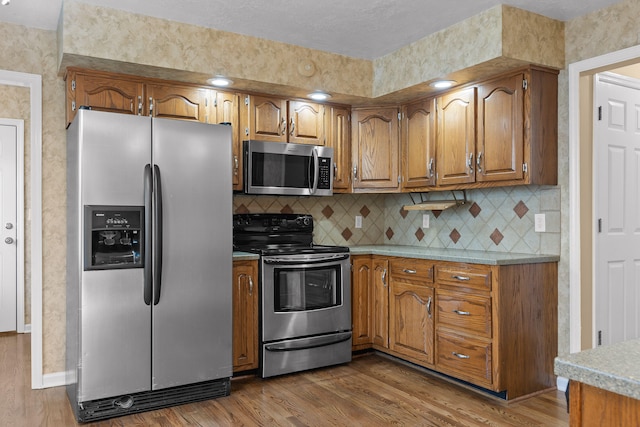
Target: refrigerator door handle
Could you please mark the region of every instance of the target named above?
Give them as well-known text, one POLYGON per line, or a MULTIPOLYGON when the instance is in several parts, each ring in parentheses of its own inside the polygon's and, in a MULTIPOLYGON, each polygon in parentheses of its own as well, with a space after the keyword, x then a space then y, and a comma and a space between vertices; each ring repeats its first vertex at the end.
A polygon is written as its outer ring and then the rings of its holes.
POLYGON ((154 199, 155 205, 154 216, 155 228, 154 226, 153 246, 154 286, 153 295, 154 293, 153 304, 155 305, 159 304, 162 278, 162 259, 163 239, 162 226, 163 222, 162 203, 162 191, 160 171, 158 166, 154 164, 154 171, 153 175, 154 179, 154 199))
POLYGON ((151 236, 152 218, 152 176, 150 164, 147 164, 144 169, 144 244, 143 248, 144 252, 144 301, 146 305, 151 305, 153 287, 152 289, 153 279, 151 267, 152 266, 151 259, 152 253, 151 246, 152 240, 151 236))

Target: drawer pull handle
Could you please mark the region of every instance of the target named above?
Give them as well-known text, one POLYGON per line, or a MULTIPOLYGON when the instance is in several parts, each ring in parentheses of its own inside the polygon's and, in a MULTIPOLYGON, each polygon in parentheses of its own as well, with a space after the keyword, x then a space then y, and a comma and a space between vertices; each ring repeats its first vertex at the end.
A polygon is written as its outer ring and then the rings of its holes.
POLYGON ((459 315, 468 316, 470 315, 470 312, 466 311, 456 310, 458 309, 454 310, 453 311, 453 312, 459 315))
POLYGON ((416 274, 417 272, 416 270, 412 269, 403 269, 403 272, 409 274, 416 274))
POLYGON ((469 359, 470 357, 471 356, 455 352, 452 352, 452 354, 456 357, 460 359, 469 359))
POLYGON ((466 276, 454 275, 451 277, 460 281, 469 281, 470 279, 470 277, 466 276))

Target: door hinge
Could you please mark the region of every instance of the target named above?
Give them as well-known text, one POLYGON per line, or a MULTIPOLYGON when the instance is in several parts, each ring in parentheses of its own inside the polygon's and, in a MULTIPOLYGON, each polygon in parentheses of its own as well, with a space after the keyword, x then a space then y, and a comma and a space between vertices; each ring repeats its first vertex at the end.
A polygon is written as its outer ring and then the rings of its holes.
POLYGON ((71 110, 74 111, 76 110, 76 103, 77 102, 73 101, 71 103, 71 110))
POLYGON ((399 185, 402 181, 401 177, 399 174, 397 178, 398 183, 399 185))
POLYGON ((528 81, 527 79, 523 79, 523 81, 522 86, 524 90, 527 90, 528 88, 528 81))
POLYGON ((213 102, 213 106, 216 107, 218 106, 217 99, 216 97, 213 102))
POLYGON ((398 112, 397 117, 398 117, 398 121, 401 121, 401 118, 402 116, 400 112, 398 112))
POLYGON ((602 106, 599 106, 598 109, 598 120, 601 121, 602 119, 602 106))
POLYGON ((249 103, 249 96, 246 96, 244 100, 245 105, 247 105, 248 107, 249 103))
POLYGON ((72 91, 75 91, 76 87, 76 82, 74 78, 71 83, 71 87, 72 91))
POLYGON ((249 136, 249 128, 245 128, 245 136, 249 136))
POLYGON ((527 173, 528 171, 528 167, 527 163, 523 163, 522 168, 523 173, 527 173))
POLYGON ((208 98, 205 98, 205 107, 208 107, 208 98))
POLYGON ((601 233, 602 231, 602 220, 603 219, 599 218, 597 224, 598 229, 598 233, 601 233))
POLYGON ((600 346, 602 345, 602 332, 600 329, 598 332, 597 345, 600 346))

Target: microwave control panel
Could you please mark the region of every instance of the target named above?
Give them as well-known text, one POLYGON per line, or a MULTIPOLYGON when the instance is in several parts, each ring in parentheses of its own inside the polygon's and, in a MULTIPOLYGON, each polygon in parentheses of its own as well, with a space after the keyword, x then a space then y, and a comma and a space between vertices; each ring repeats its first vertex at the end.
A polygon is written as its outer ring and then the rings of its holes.
POLYGON ((319 166, 318 189, 331 189, 331 162, 329 157, 320 157, 318 162, 319 166))

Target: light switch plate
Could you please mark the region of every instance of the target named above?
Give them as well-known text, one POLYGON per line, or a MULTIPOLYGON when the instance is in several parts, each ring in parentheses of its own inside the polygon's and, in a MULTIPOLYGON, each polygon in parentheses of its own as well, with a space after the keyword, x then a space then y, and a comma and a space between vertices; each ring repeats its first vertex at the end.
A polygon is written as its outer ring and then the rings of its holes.
POLYGON ((534 228, 535 232, 545 232, 546 230, 546 219, 545 214, 535 214, 534 219, 534 228))
POLYGON ((358 215, 356 216, 355 217, 355 228, 359 229, 362 228, 362 216, 358 215))

